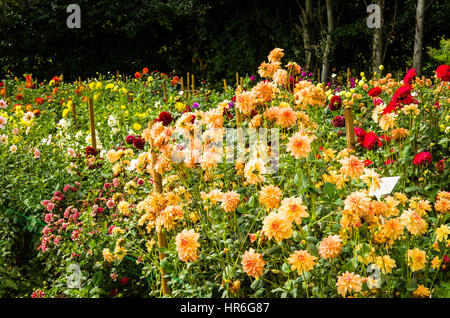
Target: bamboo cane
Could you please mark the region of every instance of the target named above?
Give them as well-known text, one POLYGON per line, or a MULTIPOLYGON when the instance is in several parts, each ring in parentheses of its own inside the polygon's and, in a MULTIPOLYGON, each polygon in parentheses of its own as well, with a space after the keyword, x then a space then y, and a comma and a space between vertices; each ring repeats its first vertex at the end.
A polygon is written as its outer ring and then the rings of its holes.
POLYGON ((350 68, 347 68, 347 85, 348 87, 350 83, 349 78, 350 80, 350 68))
POLYGON ((189 96, 190 84, 190 75, 188 71, 187 74, 187 83, 186 94, 186 98, 190 97, 189 96))
POLYGON ((243 77, 241 77, 240 80, 240 84, 243 89, 243 77))
POLYGON ((239 75, 237 71, 236 74, 236 89, 239 85, 239 75))
MULTIPOLYGON (((162 193, 162 178, 161 174, 157 173, 154 168, 156 164, 157 158, 157 154, 154 150, 153 145, 153 140, 150 140, 152 168, 151 170, 152 174, 154 190, 158 193, 162 193)), ((162 291, 163 295, 171 295, 171 290, 168 284, 168 280, 165 276, 164 270, 160 266, 161 281, 162 291)), ((161 231, 157 231, 158 245, 160 249, 167 248, 167 240, 164 233, 163 234, 162 229, 159 230, 161 231)), ((166 258, 168 254, 162 253, 164 252, 159 251, 159 256, 160 262, 166 258)))
POLYGON ((349 148, 355 150, 355 139, 354 126, 354 122, 352 108, 351 106, 346 106, 344 110, 345 123, 347 142, 347 148, 349 148))
POLYGON ((191 80, 192 84, 191 82, 192 88, 192 92, 196 91, 195 90, 195 78, 193 73, 192 76, 192 82, 191 80))
POLYGON ((227 91, 227 86, 226 79, 223 79, 224 86, 224 90, 227 91))
POLYGON ((116 78, 117 82, 119 82, 120 76, 119 70, 117 70, 116 73, 116 78))
POLYGON ((164 99, 167 103, 168 98, 167 97, 167 90, 166 83, 167 82, 163 81, 163 89, 164 95, 164 99))
POLYGON ((74 123, 74 129, 76 132, 77 124, 76 108, 76 107, 75 103, 72 102, 72 111, 74 123))
POLYGON ((321 83, 320 72, 320 68, 318 68, 318 83, 321 83))
POLYGON ((8 93, 7 84, 5 80, 4 85, 3 95, 5 102, 8 97, 8 93))
POLYGON ((89 115, 90 124, 91 140, 91 144, 94 149, 97 149, 96 141, 95 126, 94 110, 93 105, 93 99, 91 98, 88 99, 89 115))

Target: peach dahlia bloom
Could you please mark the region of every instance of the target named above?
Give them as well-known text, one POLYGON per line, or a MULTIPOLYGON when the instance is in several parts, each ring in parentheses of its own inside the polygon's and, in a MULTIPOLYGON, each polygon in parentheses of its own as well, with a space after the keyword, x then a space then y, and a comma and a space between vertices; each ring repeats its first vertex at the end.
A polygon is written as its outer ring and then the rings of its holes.
POLYGON ((344 174, 345 177, 351 177, 349 178, 354 179, 358 178, 363 175, 365 167, 363 161, 360 160, 356 157, 352 155, 350 157, 344 158, 339 161, 342 165, 340 172, 344 174))
POLYGON ((287 149, 291 154, 293 156, 297 159, 299 159, 303 157, 307 157, 309 152, 311 151, 311 140, 300 132, 296 132, 290 139, 287 145, 287 149))
POLYGON ((195 261, 198 259, 197 249, 199 246, 198 239, 200 235, 194 231, 194 229, 189 230, 185 229, 177 235, 175 239, 176 249, 178 253, 178 257, 183 261, 187 263, 195 261))
POLYGON ((253 248, 249 249, 251 250, 246 251, 242 257, 242 259, 241 263, 245 272, 250 276, 257 278, 261 277, 264 269, 265 262, 262 258, 261 254, 255 252, 253 248))
POLYGON ((278 207, 281 199, 282 194, 282 190, 278 187, 273 185, 267 185, 269 186, 265 186, 260 190, 259 195, 259 202, 267 208, 269 209, 273 209, 278 207))
POLYGON ((220 200, 221 202, 221 206, 224 210, 226 212, 233 212, 237 207, 240 201, 240 195, 235 191, 229 191, 227 192, 222 194, 222 196, 220 200))
POLYGON ((251 91, 245 91, 236 95, 236 106, 242 113, 247 114, 251 112, 255 107, 256 98, 255 94, 251 91))
POLYGON ((350 294, 354 292, 358 292, 361 291, 362 287, 362 278, 358 275, 353 273, 349 273, 348 271, 338 277, 337 286, 338 291, 341 296, 344 297, 349 293, 350 294))
POLYGON ((273 212, 264 218, 262 232, 269 239, 274 238, 279 244, 283 239, 287 239, 291 237, 293 232, 292 229, 292 223, 287 219, 285 215, 278 213, 273 212))
POLYGON ((331 235, 323 239, 319 246, 319 254, 320 254, 322 258, 331 260, 331 259, 336 257, 340 254, 342 247, 341 239, 340 239, 339 235, 331 235))
POLYGON ((293 270, 297 270, 299 275, 303 273, 303 271, 307 272, 311 270, 316 264, 317 257, 314 256, 308 253, 308 252, 304 250, 300 250, 295 252, 289 256, 288 260, 291 265, 291 269, 293 270))
POLYGON ((297 120, 297 116, 295 111, 292 108, 288 107, 282 107, 284 108, 279 108, 278 111, 276 119, 276 123, 283 128, 287 128, 293 126, 297 120))
POLYGON ((265 102, 270 101, 275 94, 278 90, 277 86, 275 83, 266 81, 262 81, 257 84, 257 85, 253 87, 252 92, 256 95, 257 99, 263 102, 265 102))
POLYGON ((282 200, 280 208, 278 209, 279 213, 286 215, 287 218, 291 221, 295 221, 296 224, 301 224, 302 220, 302 218, 307 217, 308 217, 308 214, 306 210, 307 208, 306 206, 302 204, 302 198, 300 197, 289 197, 291 198, 286 198, 282 200))
POLYGON ((273 63, 274 62, 279 62, 284 55, 284 49, 279 48, 275 48, 269 53, 268 58, 268 60, 273 63))

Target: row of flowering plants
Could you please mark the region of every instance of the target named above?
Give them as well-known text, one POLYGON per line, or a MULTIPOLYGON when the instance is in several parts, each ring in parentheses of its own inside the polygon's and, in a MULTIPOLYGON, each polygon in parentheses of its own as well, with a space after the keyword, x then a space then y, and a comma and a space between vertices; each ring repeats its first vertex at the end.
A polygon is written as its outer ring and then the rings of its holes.
MULTIPOLYGON (((82 83, 58 83, 59 102, 42 107, 41 116, 52 112, 59 115, 40 118, 37 134, 54 133, 46 154, 33 143, 43 136, 32 137, 20 145, 34 159, 47 157, 40 169, 55 178, 50 180, 51 191, 41 188, 39 221, 44 224, 38 249, 55 280, 34 289, 33 297, 77 297, 162 296, 161 269, 174 297, 450 297, 449 273, 450 197, 448 186, 449 66, 441 65, 433 78, 418 77, 413 68, 400 80, 382 72, 367 77, 363 74, 347 83, 317 83, 294 61, 282 63, 283 49, 274 49, 258 69, 258 78, 251 76, 234 90, 210 91, 202 87, 186 96, 175 76, 139 71, 131 82, 101 78, 82 83), (90 147, 87 109, 82 107, 88 98, 94 99, 98 150, 90 147), (353 109, 355 148, 347 148, 345 107, 353 109), (383 184, 383 177, 400 177, 392 192, 379 198, 373 195, 383 184), (158 175, 162 176, 162 192, 154 186, 158 175), (270 141, 264 142, 261 128, 266 130, 270 141), (72 116, 72 103, 77 105, 77 117, 72 116), (163 236, 168 245, 161 244, 163 236)), ((11 158, 13 127, 6 126, 20 119, 26 122, 26 113, 17 115, 7 100, 4 125, 10 134, 1 151, 11 158)), ((38 88, 22 87, 28 80, 15 88, 30 100, 50 89, 55 82, 38 88)), ((15 166, 4 171, 14 179, 15 166)), ((23 198, 32 196, 33 188, 23 198)))

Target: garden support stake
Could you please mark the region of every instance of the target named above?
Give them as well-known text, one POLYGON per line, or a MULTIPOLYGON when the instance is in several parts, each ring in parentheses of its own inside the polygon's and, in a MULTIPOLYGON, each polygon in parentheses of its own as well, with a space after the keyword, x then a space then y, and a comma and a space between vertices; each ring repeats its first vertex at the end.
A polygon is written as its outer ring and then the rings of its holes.
POLYGON ((3 92, 5 93, 3 95, 4 97, 5 102, 8 96, 8 92, 6 80, 4 83, 4 88, 3 92))
POLYGON ((349 148, 355 150, 355 142, 354 125, 354 121, 353 117, 352 108, 351 106, 346 106, 344 110, 345 123, 347 142, 347 148, 349 148))
POLYGON ((168 101, 167 94, 167 88, 166 83, 167 82, 163 81, 163 85, 164 99, 166 103, 168 101))
POLYGON ((94 149, 97 149, 96 141, 95 126, 94 110, 93 105, 93 98, 89 98, 88 100, 89 114, 90 125, 91 139, 91 144, 94 149))
POLYGON ((77 128, 77 120, 76 111, 76 107, 75 103, 72 102, 72 111, 74 124, 74 128, 75 132, 77 128))
MULTIPOLYGON (((150 141, 152 167, 151 172, 152 172, 153 184, 154 188, 157 193, 162 193, 162 178, 161 174, 157 173, 154 168, 157 160, 157 154, 153 148, 153 140, 150 141)), ((164 270, 160 267, 162 291, 163 295, 170 295, 171 293, 170 287, 168 285, 168 280, 165 276, 164 270)), ((158 244, 159 248, 167 248, 167 240, 161 228, 160 231, 157 231, 158 244)), ((162 253, 164 252, 159 251, 159 256, 160 262, 166 258, 168 254, 162 253)))

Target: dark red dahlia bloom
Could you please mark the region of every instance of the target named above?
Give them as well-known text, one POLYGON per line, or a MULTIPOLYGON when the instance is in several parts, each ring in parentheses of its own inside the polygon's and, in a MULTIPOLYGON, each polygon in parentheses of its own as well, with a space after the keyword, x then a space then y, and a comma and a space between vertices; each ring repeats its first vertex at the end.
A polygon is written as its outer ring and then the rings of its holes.
POLYGON ((425 162, 431 163, 432 157, 430 153, 428 152, 422 152, 420 153, 419 153, 414 157, 413 162, 414 165, 419 165, 425 162))
POLYGON ((329 105, 329 109, 332 111, 337 110, 341 108, 342 102, 341 97, 337 95, 334 95, 331 99, 329 105))
POLYGON ((416 76, 416 69, 410 69, 405 76, 403 80, 404 84, 410 85, 416 76))
POLYGON ((98 151, 92 147, 88 146, 89 147, 86 147, 85 153, 87 156, 92 155, 92 156, 96 156, 98 155, 98 151))
POLYGON ((448 82, 450 81, 450 66, 448 65, 441 65, 435 70, 437 77, 443 81, 448 82))
POLYGON ((382 89, 379 87, 375 87, 371 89, 370 89, 368 93, 370 95, 368 96, 374 97, 378 96, 382 93, 382 89))
POLYGON ((365 159, 363 162, 365 167, 366 167, 373 163, 370 159, 365 159))
POLYGON ((157 120, 162 122, 164 126, 170 125, 172 122, 172 117, 170 113, 166 111, 162 111, 164 112, 161 112, 157 120))
POLYGON ((345 118, 340 116, 336 116, 336 117, 332 119, 331 124, 335 127, 345 127, 345 118))
POLYGON ((185 109, 184 112, 192 112, 192 109, 190 105, 185 105, 185 109))
POLYGON ((435 167, 437 171, 441 173, 444 172, 445 168, 445 162, 446 158, 442 159, 436 163, 435 167))
POLYGON ((133 144, 134 140, 135 140, 135 136, 131 135, 128 135, 126 138, 126 143, 129 144, 133 144))
POLYGON ((130 279, 127 277, 123 277, 125 278, 122 278, 120 282, 122 284, 120 285, 124 285, 128 283, 130 279))
POLYGON ((136 148, 141 150, 144 149, 145 141, 143 138, 137 137, 136 137, 133 142, 133 144, 136 148))

